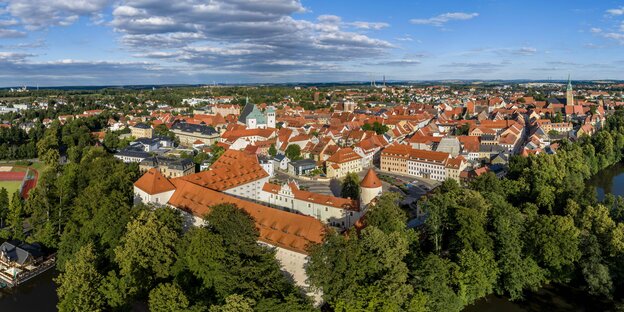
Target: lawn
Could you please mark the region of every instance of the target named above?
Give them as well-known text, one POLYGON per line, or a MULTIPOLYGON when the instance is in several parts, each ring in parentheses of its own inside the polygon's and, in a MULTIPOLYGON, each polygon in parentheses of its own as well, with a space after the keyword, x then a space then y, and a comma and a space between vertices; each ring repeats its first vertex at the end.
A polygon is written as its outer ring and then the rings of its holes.
POLYGON ((13 193, 17 190, 19 190, 19 188, 22 183, 22 181, 0 181, 0 188, 4 187, 7 191, 9 195, 9 198, 11 198, 13 193))

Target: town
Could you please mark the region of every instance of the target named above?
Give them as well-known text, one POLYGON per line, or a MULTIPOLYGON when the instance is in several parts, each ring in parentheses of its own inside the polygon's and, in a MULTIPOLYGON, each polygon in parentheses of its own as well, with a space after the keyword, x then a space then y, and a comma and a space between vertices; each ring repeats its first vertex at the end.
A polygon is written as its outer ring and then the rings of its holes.
MULTIPOLYGON (((309 275, 312 246, 326 245, 328 235, 344 235, 365 229, 382 206, 392 202, 406 214, 405 224, 410 230, 428 233, 431 211, 427 204, 451 181, 460 187, 469 187, 493 177, 504 180, 514 170, 512 162, 544 155, 557 155, 561 145, 584 141, 607 127, 607 120, 624 106, 624 85, 615 83, 574 82, 569 79, 558 83, 480 84, 385 84, 322 87, 314 86, 210 86, 119 91, 106 95, 100 90, 78 94, 68 91, 55 94, 48 91, 8 90, 0 100, 5 110, 1 131, 36 138, 38 142, 7 141, 0 150, 5 159, 39 158, 44 183, 56 183, 52 175, 67 174, 57 166, 76 166, 102 153, 116 160, 99 170, 136 170, 136 177, 119 185, 132 195, 132 205, 171 210, 180 214, 184 231, 209 226, 207 218, 216 207, 232 205, 250 217, 258 233, 257 243, 272 250, 282 272, 317 306, 326 303, 324 288, 309 284, 314 278, 309 275)), ((34 180, 27 188, 35 188, 21 195, 25 212, 14 212, 13 204, 22 201, 15 196, 4 223, 4 236, 13 238, 3 246, 1 277, 8 286, 45 271, 54 259, 54 248, 67 248, 57 241, 69 234, 47 226, 70 221, 59 206, 59 218, 51 223, 46 215, 58 213, 46 203, 51 196, 63 201, 62 188, 42 189, 41 181, 34 180), (20 241, 25 240, 44 245, 47 253, 20 241)), ((37 171, 31 161, 28 168, 37 171)))

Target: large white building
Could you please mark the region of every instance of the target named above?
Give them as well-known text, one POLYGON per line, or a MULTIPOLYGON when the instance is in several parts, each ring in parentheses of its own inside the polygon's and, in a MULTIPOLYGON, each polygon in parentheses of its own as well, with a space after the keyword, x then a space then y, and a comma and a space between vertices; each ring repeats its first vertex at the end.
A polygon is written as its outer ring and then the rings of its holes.
MULTIPOLYGON (((244 210, 253 218, 259 231, 259 242, 275 249, 276 257, 284 271, 290 274, 296 284, 307 290, 305 267, 308 257, 308 249, 310 245, 322 243, 325 227, 321 222, 312 217, 264 206, 253 201, 258 200, 262 186, 268 182, 268 175, 257 162, 252 160, 250 155, 245 156, 243 152, 229 150, 207 171, 178 178, 166 179, 157 169, 151 169, 140 178, 134 185, 135 201, 167 206, 178 209, 183 213, 187 226, 200 226, 204 224, 203 216, 210 213, 211 207, 218 204, 231 203, 244 210)), ((307 291, 318 300, 321 294, 307 291)))

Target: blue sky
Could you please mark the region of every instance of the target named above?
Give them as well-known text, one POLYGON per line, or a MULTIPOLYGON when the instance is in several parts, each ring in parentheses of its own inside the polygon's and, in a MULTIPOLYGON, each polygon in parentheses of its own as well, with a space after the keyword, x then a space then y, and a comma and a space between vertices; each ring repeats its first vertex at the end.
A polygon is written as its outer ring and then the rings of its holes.
POLYGON ((624 1, 497 1, 493 0, 467 1, 264 0, 260 1, 230 0, 0 0, 0 86, 35 85, 103 85, 229 82, 307 82, 368 80, 372 77, 405 80, 458 79, 563 79, 570 73, 574 79, 624 79, 624 1))

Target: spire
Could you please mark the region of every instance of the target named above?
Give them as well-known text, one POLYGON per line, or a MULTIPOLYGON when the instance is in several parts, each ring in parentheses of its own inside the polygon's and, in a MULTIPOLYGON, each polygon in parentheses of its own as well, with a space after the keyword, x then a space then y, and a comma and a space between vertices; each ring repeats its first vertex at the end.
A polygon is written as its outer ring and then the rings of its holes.
POLYGON ((568 78, 567 90, 572 90, 571 79, 570 80, 570 75, 569 73, 568 78))

